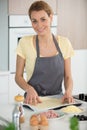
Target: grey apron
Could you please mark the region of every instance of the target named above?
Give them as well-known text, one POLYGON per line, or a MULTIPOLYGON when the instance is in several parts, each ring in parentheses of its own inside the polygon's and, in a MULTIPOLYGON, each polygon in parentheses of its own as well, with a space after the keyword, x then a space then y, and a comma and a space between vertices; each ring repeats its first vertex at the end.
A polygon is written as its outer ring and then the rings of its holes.
POLYGON ((28 82, 28 84, 32 85, 37 92, 39 96, 53 95, 60 94, 62 91, 62 83, 64 75, 64 60, 61 52, 56 39, 55 38, 53 34, 53 39, 56 47, 59 53, 57 55, 50 57, 40 57, 39 49, 39 45, 38 36, 36 36, 36 46, 37 56, 35 64, 35 66, 33 74, 31 78, 28 82))

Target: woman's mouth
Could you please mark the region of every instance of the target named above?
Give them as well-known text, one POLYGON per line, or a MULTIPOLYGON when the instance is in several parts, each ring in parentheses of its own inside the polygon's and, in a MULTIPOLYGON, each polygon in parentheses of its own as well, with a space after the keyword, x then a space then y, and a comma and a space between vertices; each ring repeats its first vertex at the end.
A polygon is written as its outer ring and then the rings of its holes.
POLYGON ((45 28, 41 28, 36 30, 39 32, 40 33, 44 32, 45 28))

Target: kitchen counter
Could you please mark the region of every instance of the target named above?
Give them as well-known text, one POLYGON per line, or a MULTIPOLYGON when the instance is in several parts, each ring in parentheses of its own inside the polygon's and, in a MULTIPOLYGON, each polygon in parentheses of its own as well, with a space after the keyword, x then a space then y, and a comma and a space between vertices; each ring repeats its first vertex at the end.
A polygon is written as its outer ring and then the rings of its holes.
MULTIPOLYGON (((70 130, 69 126, 70 124, 69 125, 69 120, 71 116, 72 115, 67 114, 69 115, 65 115, 61 118, 52 120, 49 121, 49 130, 70 130)), ((14 107, 14 105, 12 104, 4 104, 0 105, 0 116, 2 116, 6 118, 6 119, 11 121, 12 119, 12 111, 14 107)), ((29 121, 30 116, 35 113, 27 108, 24 108, 25 114, 25 123, 21 124, 21 130, 30 130, 29 121)), ((79 126, 80 126, 80 130, 87 130, 87 121, 80 121, 79 126)), ((87 114, 87 102, 83 102, 83 105, 82 103, 81 108, 83 108, 84 109, 86 114, 87 114)))

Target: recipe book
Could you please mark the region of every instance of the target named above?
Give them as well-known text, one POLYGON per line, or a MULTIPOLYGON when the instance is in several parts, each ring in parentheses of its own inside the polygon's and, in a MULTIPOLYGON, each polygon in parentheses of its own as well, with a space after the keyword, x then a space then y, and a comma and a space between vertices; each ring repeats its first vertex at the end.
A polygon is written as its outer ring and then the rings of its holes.
POLYGON ((23 106, 28 108, 32 110, 33 111, 42 111, 52 109, 56 109, 54 110, 59 109, 66 106, 70 105, 74 105, 78 106, 82 104, 80 101, 75 99, 75 102, 73 103, 69 103, 65 102, 67 103, 62 103, 62 99, 60 98, 44 97, 41 97, 41 100, 42 102, 35 105, 32 105, 23 103, 23 106))

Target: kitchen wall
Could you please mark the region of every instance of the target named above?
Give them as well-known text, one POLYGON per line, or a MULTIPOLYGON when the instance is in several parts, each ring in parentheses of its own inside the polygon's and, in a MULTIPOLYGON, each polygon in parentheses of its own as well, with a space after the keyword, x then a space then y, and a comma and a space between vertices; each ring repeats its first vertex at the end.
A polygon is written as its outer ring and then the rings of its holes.
POLYGON ((0 71, 7 71, 8 69, 8 2, 7 4, 8 0, 0 0, 0 71))
MULTIPOLYGON (((86 93, 87 95, 87 49, 82 49, 80 50, 75 50, 74 56, 71 58, 71 69, 72 73, 73 85, 73 95, 75 95, 79 93, 86 93)), ((63 93, 64 91, 64 85, 62 85, 63 87, 63 93)))
POLYGON ((72 58, 71 60, 72 70, 73 84, 73 94, 75 94, 82 93, 82 92, 87 94, 87 49, 83 49, 85 50, 82 49, 80 50, 75 50, 75 54, 72 58))

